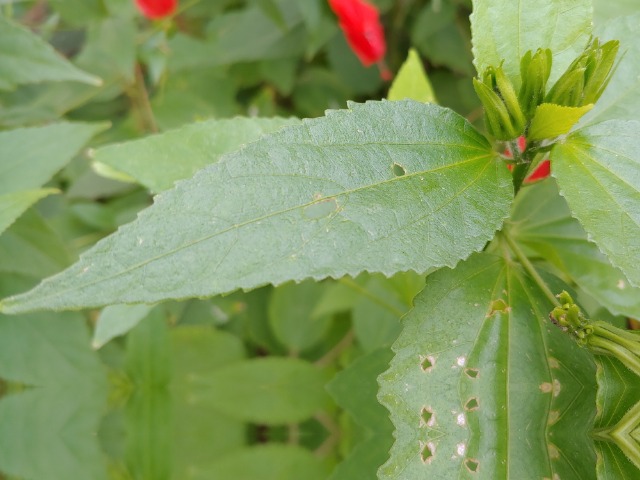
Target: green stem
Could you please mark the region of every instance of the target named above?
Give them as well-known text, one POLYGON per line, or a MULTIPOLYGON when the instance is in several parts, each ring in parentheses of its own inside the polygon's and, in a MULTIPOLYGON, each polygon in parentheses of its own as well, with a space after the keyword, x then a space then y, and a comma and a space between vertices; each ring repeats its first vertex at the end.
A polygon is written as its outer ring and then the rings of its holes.
POLYGON ((521 249, 508 233, 503 231, 501 234, 505 239, 513 253, 526 271, 530 275, 552 304, 557 307, 561 306, 559 301, 550 289, 547 284, 521 249))
POLYGON ((631 352, 615 342, 591 334, 588 339, 588 344, 594 351, 594 353, 604 353, 615 357, 628 368, 637 375, 640 376, 640 359, 632 354, 631 352))

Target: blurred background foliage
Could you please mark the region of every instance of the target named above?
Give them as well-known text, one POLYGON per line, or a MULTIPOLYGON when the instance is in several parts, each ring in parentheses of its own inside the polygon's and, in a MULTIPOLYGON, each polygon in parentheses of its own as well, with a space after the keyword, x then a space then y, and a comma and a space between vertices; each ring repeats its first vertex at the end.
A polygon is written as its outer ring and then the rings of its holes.
MULTIPOLYGON (((35 314, 0 318, 0 479, 60 479, 356 479, 375 478, 376 468, 386 461, 393 436, 386 410, 376 401, 377 376, 387 368, 401 319, 425 278, 410 272, 388 279, 377 275, 268 287, 217 298, 164 303, 156 306, 114 306, 98 311, 35 314)), ((99 86, 90 75, 69 80, 43 76, 42 68, 25 72, 27 79, 0 85, 0 135, 25 136, 13 146, 0 142, 0 156, 22 155, 33 169, 40 169, 38 158, 57 158, 53 168, 27 187, 51 189, 0 235, 0 297, 23 291, 73 262, 81 252, 128 221, 153 201, 149 189, 92 161, 92 148, 170 130, 192 122, 235 117, 316 117, 327 109, 344 108, 347 100, 385 99, 389 87, 376 67, 364 68, 348 46, 325 0, 182 0, 175 17, 151 22, 139 14, 131 0, 2 0, 0 18, 22 26, 51 45, 80 70, 103 80, 99 86), (51 124, 64 120, 63 128, 51 131, 51 124)), ((482 114, 473 90, 469 24, 470 0, 377 0, 387 38, 387 66, 396 73, 412 46, 417 50, 439 101, 477 123, 482 114)), ((0 78, 9 71, 21 47, 0 40, 0 78)), ((11 186, 0 184, 0 194, 11 194, 11 186)))

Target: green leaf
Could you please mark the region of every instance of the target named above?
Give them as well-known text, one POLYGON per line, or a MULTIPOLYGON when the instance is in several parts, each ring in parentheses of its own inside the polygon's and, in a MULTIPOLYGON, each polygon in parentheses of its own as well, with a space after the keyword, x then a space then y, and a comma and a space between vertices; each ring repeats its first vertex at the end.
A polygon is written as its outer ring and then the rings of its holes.
POLYGON ((269 358, 250 360, 235 363, 210 372, 194 373, 187 379, 193 389, 192 404, 206 404, 230 417, 255 423, 271 425, 299 422, 309 418, 328 402, 324 390, 324 378, 322 372, 309 363, 293 358, 269 358))
POLYGON ((44 219, 32 208, 23 215, 7 230, 0 237, 0 271, 40 278, 56 273, 71 263, 71 256, 61 238, 46 224, 44 219))
POLYGON ((456 72, 466 75, 473 75, 473 70, 468 24, 468 20, 458 18, 458 7, 455 2, 448 1, 444 2, 431 2, 420 11, 411 29, 411 42, 424 55, 429 59, 430 65, 443 66, 456 72))
POLYGON ((561 135, 568 133, 581 117, 594 107, 591 104, 580 107, 570 107, 553 104, 540 104, 536 109, 527 133, 527 140, 535 140, 552 139, 561 135))
POLYGON ((599 453, 598 464, 598 479, 632 479, 638 477, 638 466, 634 465, 625 454, 624 444, 634 447, 636 456, 639 449, 640 443, 637 438, 638 430, 638 419, 635 420, 635 431, 617 432, 615 439, 610 435, 602 432, 606 432, 613 428, 619 427, 621 422, 633 412, 637 413, 640 397, 640 389, 638 385, 638 377, 616 359, 605 356, 596 356, 598 386, 597 405, 598 414, 596 419, 597 431, 596 439, 600 440, 596 444, 599 453))
POLYGON ((474 62, 477 72, 482 73, 489 66, 498 66, 503 62, 504 71, 517 88, 520 83, 520 59, 529 50, 535 51, 539 48, 549 48, 553 53, 553 63, 549 81, 552 85, 575 58, 582 52, 588 41, 591 33, 592 9, 590 0, 542 0, 534 2, 523 0, 474 0, 471 20, 474 62))
POLYGON ((595 479, 595 457, 589 436, 594 410, 595 392, 594 367, 589 355, 547 320, 552 306, 541 291, 517 266, 486 254, 477 254, 453 270, 443 269, 428 276, 426 288, 416 297, 414 310, 405 317, 403 332, 393 347, 395 354, 390 369, 379 377, 381 388, 378 399, 389 409, 396 429, 391 458, 379 471, 380 479, 431 478, 472 478, 473 471, 488 479, 552 478, 555 474, 564 479, 595 479), (555 441, 561 433, 571 434, 571 442, 555 441))
POLYGON ((222 155, 239 149, 246 144, 256 140, 266 133, 275 131, 286 125, 300 123, 294 118, 286 119, 276 118, 270 119, 237 117, 233 119, 219 120, 211 120, 190 125, 168 132, 138 140, 106 146, 96 150, 93 155, 95 161, 127 174, 152 191, 157 192, 171 188, 176 181, 191 177, 195 172, 203 167, 218 161, 222 155))
POLYGON ((71 80, 98 86, 102 83, 101 79, 80 70, 60 55, 46 42, 23 27, 5 18, 0 15, 0 64, 4 65, 0 77, 0 90, 15 88, 19 84, 71 80))
POLYGON ((330 315, 315 316, 313 313, 328 285, 324 285, 311 281, 306 281, 299 284, 291 283, 285 284, 274 290, 269 303, 269 323, 277 340, 288 348, 290 352, 297 354, 313 346, 320 341, 330 328, 332 319, 330 315))
POLYGON ((55 193, 59 193, 59 190, 51 188, 46 189, 27 190, 0 195, 0 234, 5 230, 23 213, 32 205, 41 199, 47 196, 55 193))
POLYGON ((22 128, 0 132, 0 156, 3 160, 0 170, 0 194, 16 192, 23 190, 38 188, 50 179, 52 175, 68 163, 87 142, 96 134, 106 128, 107 124, 72 123, 62 122, 41 127, 22 128))
POLYGON ((623 271, 632 285, 640 286, 640 180, 640 144, 638 140, 639 122, 608 121, 581 129, 569 136, 565 143, 556 145, 551 154, 554 176, 557 180, 561 193, 566 199, 573 214, 580 222, 590 237, 607 256, 612 264, 623 271))
POLYGON ((136 305, 130 305, 122 304, 108 306, 101 311, 97 321, 92 341, 93 348, 98 349, 115 337, 122 335, 126 333, 137 325, 149 313, 153 306, 144 304, 136 305))
POLYGON ((392 434, 393 428, 385 408, 377 401, 376 396, 378 389, 377 378, 388 366, 393 353, 388 349, 378 349, 357 359, 341 372, 336 375, 327 385, 327 390, 339 406, 344 410, 360 425, 366 429, 365 437, 356 445, 345 460, 337 466, 330 478, 334 480, 345 480, 375 478, 377 469, 387 460, 389 449, 393 442, 392 434))
POLYGON ((597 29, 598 28, 609 20, 623 16, 631 16, 638 13, 638 3, 634 0, 616 0, 612 2, 608 0, 593 0, 593 13, 594 23, 597 29))
POLYGON ((522 189, 514 202, 512 216, 509 227, 509 232, 518 243, 530 248, 565 273, 581 288, 614 314, 640 318, 640 289, 631 286, 625 275, 611 264, 594 243, 589 241, 586 233, 578 221, 573 217, 563 197, 559 195, 555 181, 551 178, 522 189))
POLYGON ((171 420, 173 427, 171 434, 172 444, 172 477, 177 480, 190 478, 191 472, 204 470, 211 462, 225 457, 243 446, 246 442, 246 424, 222 414, 206 402, 194 404, 192 398, 198 392, 192 388, 188 379, 192 375, 210 372, 243 359, 245 355, 243 343, 234 335, 204 326, 181 326, 170 331, 172 377, 170 389, 172 403, 171 420))
POLYGON ((388 97, 389 100, 400 100, 407 98, 427 103, 437 103, 431 84, 423 67, 421 59, 415 49, 411 49, 405 61, 398 72, 389 90, 388 97))
POLYGON ((607 87, 591 112, 586 116, 581 124, 590 124, 612 119, 623 120, 640 120, 640 100, 637 93, 640 88, 640 43, 637 38, 637 27, 640 22, 640 12, 637 12, 637 2, 636 4, 636 13, 617 18, 596 29, 596 33, 602 40, 615 39, 620 40, 620 45, 617 64, 607 87))
POLYGON ((271 444, 242 449, 232 453, 212 464, 208 467, 191 474, 189 478, 195 480, 227 479, 250 480, 325 480, 328 473, 327 469, 320 460, 307 450, 301 447, 293 445, 285 445, 271 444))
POLYGON ((76 265, 27 294, 1 303, 5 312, 42 308, 60 309, 112 303, 152 302, 160 299, 205 296, 272 283, 349 274, 353 276, 366 269, 390 275, 409 268, 421 272, 440 265, 452 266, 475 250, 483 248, 507 215, 512 197, 510 173, 496 159, 486 139, 476 132, 462 117, 442 107, 410 101, 394 102, 385 101, 351 105, 351 109, 329 112, 328 116, 283 129, 254 143, 197 173, 193 178, 156 197, 155 205, 142 213, 138 220, 94 246, 76 265))

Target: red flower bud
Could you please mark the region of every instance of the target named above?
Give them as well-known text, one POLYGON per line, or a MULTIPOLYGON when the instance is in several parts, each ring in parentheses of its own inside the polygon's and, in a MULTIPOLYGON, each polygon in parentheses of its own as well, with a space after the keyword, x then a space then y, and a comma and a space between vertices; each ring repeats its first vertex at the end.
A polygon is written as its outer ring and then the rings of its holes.
POLYGON ((550 162, 548 159, 541 162, 536 168, 533 173, 530 174, 524 181, 524 183, 530 183, 547 178, 550 174, 550 162))
POLYGON ((329 5, 339 18, 339 24, 345 35, 348 43, 363 65, 368 66, 380 62, 384 57, 386 50, 384 31, 379 19, 379 13, 376 7, 362 0, 329 0, 329 5))
POLYGON ((178 4, 178 0, 135 0, 136 5, 142 14, 150 19, 160 19, 172 15, 176 9, 178 4))

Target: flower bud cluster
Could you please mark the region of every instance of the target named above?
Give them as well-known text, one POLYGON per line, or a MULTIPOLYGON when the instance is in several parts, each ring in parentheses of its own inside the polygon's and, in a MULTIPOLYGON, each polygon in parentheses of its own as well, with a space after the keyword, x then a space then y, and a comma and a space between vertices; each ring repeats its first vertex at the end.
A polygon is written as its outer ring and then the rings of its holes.
POLYGON ((640 376, 640 336, 630 331, 618 328, 606 322, 600 321, 589 321, 568 293, 565 291, 558 295, 561 305, 553 309, 549 318, 564 331, 568 333, 576 340, 578 344, 589 349, 593 353, 613 356, 635 373, 640 376))
POLYGON ((483 73, 480 79, 473 78, 474 87, 483 105, 485 113, 485 124, 490 134, 498 140, 512 140, 524 134, 539 105, 547 103, 570 107, 579 107, 595 103, 602 94, 610 78, 619 46, 619 41, 611 41, 601 44, 598 39, 593 39, 579 57, 575 59, 564 73, 548 92, 546 88, 552 65, 552 52, 548 49, 539 49, 534 53, 530 50, 521 58, 520 71, 522 83, 518 93, 502 68, 502 64, 498 67, 488 67, 483 73))

